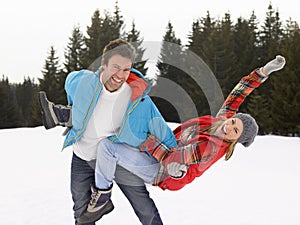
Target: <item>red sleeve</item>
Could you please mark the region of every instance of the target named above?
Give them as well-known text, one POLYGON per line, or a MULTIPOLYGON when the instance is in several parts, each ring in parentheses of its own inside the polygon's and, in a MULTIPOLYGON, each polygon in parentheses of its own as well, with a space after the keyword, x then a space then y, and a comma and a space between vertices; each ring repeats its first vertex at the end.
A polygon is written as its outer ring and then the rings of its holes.
POLYGON ((186 175, 181 179, 174 179, 170 177, 168 177, 160 184, 159 185, 163 190, 167 189, 168 190, 174 191, 178 190, 182 188, 187 184, 191 183, 196 177, 201 176, 201 174, 204 172, 200 172, 198 169, 198 165, 194 164, 190 166, 186 175))
MULTIPOLYGON (((214 149, 215 149, 212 143, 210 142, 206 142, 206 143, 198 145, 198 147, 197 151, 204 155, 203 156, 203 160, 200 162, 192 164, 189 165, 188 170, 186 174, 183 178, 179 179, 174 179, 170 177, 168 177, 164 180, 162 182, 159 186, 163 189, 174 190, 178 190, 182 188, 187 184, 191 183, 195 178, 201 176, 214 162, 218 160, 217 157, 217 152, 213 152, 213 154, 211 154, 214 149)), ((167 164, 175 160, 172 157, 173 152, 170 154, 168 154, 167 164)))
POLYGON ((217 117, 223 116, 229 118, 236 114, 240 106, 244 101, 247 96, 256 88, 260 86, 268 77, 263 76, 258 73, 257 74, 257 70, 253 70, 248 76, 243 77, 230 93, 223 104, 217 115, 217 117))

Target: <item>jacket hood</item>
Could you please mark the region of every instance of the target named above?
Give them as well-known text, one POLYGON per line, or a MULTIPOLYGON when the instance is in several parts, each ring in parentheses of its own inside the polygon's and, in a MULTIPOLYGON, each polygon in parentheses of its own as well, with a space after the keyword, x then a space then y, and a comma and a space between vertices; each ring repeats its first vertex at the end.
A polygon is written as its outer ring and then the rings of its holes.
POLYGON ((134 102, 135 100, 141 96, 145 96, 146 95, 150 92, 151 86, 149 82, 144 76, 141 72, 133 68, 132 68, 129 76, 126 82, 128 83, 132 90, 132 94, 131 101, 134 102))

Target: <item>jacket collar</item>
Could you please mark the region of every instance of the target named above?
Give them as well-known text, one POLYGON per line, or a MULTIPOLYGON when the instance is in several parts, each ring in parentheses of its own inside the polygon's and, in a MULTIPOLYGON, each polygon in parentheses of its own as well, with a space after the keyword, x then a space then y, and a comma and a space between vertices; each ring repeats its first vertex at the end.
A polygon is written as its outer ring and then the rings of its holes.
POLYGON ((133 102, 140 97, 145 95, 149 93, 151 86, 147 80, 145 78, 139 71, 135 69, 131 69, 131 72, 126 82, 128 83, 132 90, 132 94, 131 101, 133 102))
MULTIPOLYGON (((132 68, 130 72, 130 74, 126 82, 128 83, 132 90, 132 94, 131 101, 133 102, 140 97, 147 95, 150 92, 151 86, 148 80, 146 80, 144 76, 141 72, 136 69, 132 68)), ((99 76, 100 79, 100 77, 102 69, 102 65, 96 72, 99 76)))

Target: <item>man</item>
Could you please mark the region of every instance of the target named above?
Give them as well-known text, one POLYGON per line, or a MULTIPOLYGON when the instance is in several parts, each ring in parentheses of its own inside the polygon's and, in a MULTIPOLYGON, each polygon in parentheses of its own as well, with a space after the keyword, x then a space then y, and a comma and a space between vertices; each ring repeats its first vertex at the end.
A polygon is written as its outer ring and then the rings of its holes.
MULTIPOLYGON (((147 138, 148 132, 154 135, 170 148, 178 146, 172 131, 165 122, 161 115, 147 94, 150 90, 150 85, 139 71, 132 69, 135 56, 135 49, 127 42, 121 39, 111 41, 104 49, 103 53, 101 67, 96 73, 86 70, 72 72, 66 77, 65 88, 72 115, 63 113, 62 106, 58 107, 47 101, 45 94, 40 94, 40 102, 44 124, 47 129, 57 125, 72 124, 64 142, 64 148, 72 145, 74 154, 72 159, 71 174, 71 191, 74 204, 75 225, 83 224, 92 225, 96 223, 87 221, 95 221, 113 210, 114 207, 110 199, 100 211, 87 212, 89 220, 85 220, 87 207, 92 204, 90 200, 92 195, 98 194, 98 190, 94 187, 95 180, 94 171, 98 142, 108 137, 113 143, 124 143, 137 148, 147 138)), ((159 213, 142 180, 119 166, 115 175, 115 180, 122 191, 130 202, 136 214, 143 225, 157 225, 162 223, 159 213)), ((69 107, 64 111, 68 112, 69 107)))

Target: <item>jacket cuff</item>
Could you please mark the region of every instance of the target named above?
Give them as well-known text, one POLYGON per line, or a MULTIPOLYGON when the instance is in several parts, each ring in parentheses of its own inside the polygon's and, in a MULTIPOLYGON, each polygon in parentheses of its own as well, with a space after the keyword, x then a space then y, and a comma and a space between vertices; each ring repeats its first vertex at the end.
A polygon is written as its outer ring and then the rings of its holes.
POLYGON ((257 81, 262 83, 266 81, 267 80, 269 76, 264 74, 261 70, 263 68, 257 68, 255 71, 255 72, 257 76, 257 81))

